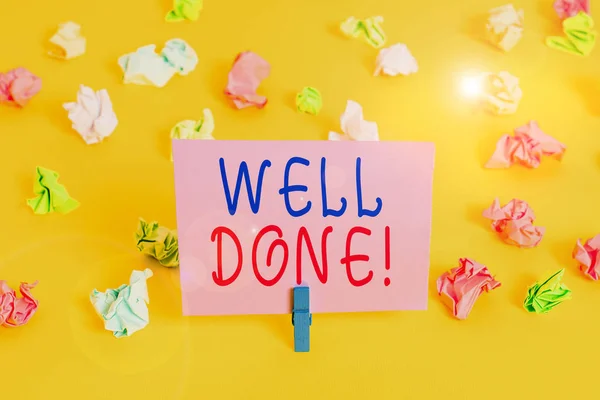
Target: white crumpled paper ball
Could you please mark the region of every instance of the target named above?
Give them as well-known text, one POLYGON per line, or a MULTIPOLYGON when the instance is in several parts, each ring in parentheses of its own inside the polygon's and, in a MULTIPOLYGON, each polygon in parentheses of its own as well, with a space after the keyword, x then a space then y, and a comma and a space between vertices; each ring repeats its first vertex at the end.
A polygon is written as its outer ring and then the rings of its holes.
POLYGON ((102 142, 103 139, 111 135, 116 128, 118 121, 116 115, 113 110, 112 104, 107 91, 103 89, 96 92, 92 89, 81 84, 77 96, 77 101, 63 104, 64 109, 68 111, 68 116, 72 123, 73 129, 77 131, 88 145, 102 142))
POLYGON ((376 76, 381 74, 381 73, 392 76, 400 75, 407 75, 418 72, 418 65, 416 59, 414 58, 405 44, 398 43, 387 48, 381 49, 377 57, 376 63, 377 65, 374 74, 376 76))

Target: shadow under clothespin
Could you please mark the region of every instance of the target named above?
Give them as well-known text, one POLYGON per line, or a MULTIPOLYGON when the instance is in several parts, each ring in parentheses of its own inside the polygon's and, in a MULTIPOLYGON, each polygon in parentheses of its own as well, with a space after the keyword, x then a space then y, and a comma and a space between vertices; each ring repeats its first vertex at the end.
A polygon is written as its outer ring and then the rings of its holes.
POLYGON ((310 303, 309 286, 298 286, 293 289, 292 325, 294 326, 294 352, 310 352, 310 327, 312 323, 312 315, 310 312, 310 303))

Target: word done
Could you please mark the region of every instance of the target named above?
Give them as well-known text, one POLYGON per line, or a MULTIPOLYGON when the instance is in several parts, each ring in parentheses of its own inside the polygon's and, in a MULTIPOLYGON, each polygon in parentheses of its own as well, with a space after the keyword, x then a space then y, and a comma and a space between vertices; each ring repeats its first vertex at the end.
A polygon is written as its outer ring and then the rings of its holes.
MULTIPOLYGON (((215 227, 211 235, 211 241, 216 243, 217 261, 216 270, 212 272, 212 278, 215 284, 222 287, 233 284, 241 273, 246 257, 250 257, 254 275, 260 284, 267 287, 277 284, 285 273, 288 266, 291 262, 290 248, 283 236, 283 232, 278 225, 268 225, 259 231, 254 239, 250 255, 244 254, 241 242, 235 233, 230 229, 224 226, 215 227), (234 244, 237 254, 237 264, 235 269, 228 278, 224 276, 223 259, 223 244, 225 240, 230 240, 234 244), (282 261, 277 272, 274 277, 269 279, 263 276, 260 271, 263 264, 267 267, 271 267, 273 255, 278 248, 283 254, 282 261), (258 260, 258 247, 264 243, 268 245, 266 260, 258 260), (274 233, 277 237, 268 242, 264 235, 274 233)), ((306 227, 302 226, 298 230, 295 238, 296 248, 295 257, 296 283, 301 285, 303 276, 303 247, 307 249, 312 266, 319 281, 323 284, 327 283, 329 274, 328 243, 328 237, 334 230, 332 226, 325 227, 321 234, 321 255, 319 263, 316 255, 311 237, 306 227)), ((352 286, 361 287, 372 281, 375 273, 371 270, 362 276, 355 275, 352 268, 353 262, 368 262, 370 258, 368 254, 353 254, 352 249, 352 240, 355 235, 371 236, 372 230, 362 226, 353 226, 346 234, 344 257, 339 260, 340 264, 344 266, 348 281, 352 286)), ((390 253, 390 226, 385 226, 384 232, 385 271, 389 271, 391 266, 390 253)), ((391 282, 389 278, 385 276, 384 285, 389 286, 391 282)))

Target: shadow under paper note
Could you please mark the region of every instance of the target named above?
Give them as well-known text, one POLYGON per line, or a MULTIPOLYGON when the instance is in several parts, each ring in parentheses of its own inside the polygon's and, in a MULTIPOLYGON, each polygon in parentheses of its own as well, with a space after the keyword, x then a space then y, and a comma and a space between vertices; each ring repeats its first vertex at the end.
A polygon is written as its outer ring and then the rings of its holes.
POLYGON ((255 320, 268 327, 268 329, 276 338, 280 342, 289 349, 293 351, 294 347, 294 328, 292 324, 293 293, 293 287, 289 292, 289 302, 290 306, 289 310, 289 314, 275 315, 250 315, 245 317, 256 319, 255 320))
POLYGON ((265 325, 268 325, 269 329, 277 339, 289 349, 293 351, 294 347, 294 328, 292 323, 291 310, 290 314, 278 315, 258 316, 265 325))
POLYGON ((172 140, 170 136, 170 132, 175 125, 181 121, 178 121, 169 126, 164 125, 157 133, 157 150, 166 160, 170 162, 171 158, 172 144, 172 140))

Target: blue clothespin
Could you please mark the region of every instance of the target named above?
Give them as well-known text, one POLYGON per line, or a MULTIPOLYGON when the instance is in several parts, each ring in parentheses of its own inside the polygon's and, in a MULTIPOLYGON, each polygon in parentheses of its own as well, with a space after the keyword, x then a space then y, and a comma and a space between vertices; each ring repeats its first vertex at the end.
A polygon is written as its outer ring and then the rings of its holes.
POLYGON ((303 286, 293 288, 293 299, 292 322, 294 329, 294 348, 295 352, 309 352, 310 348, 310 326, 312 323, 312 315, 310 312, 309 287, 303 286))

